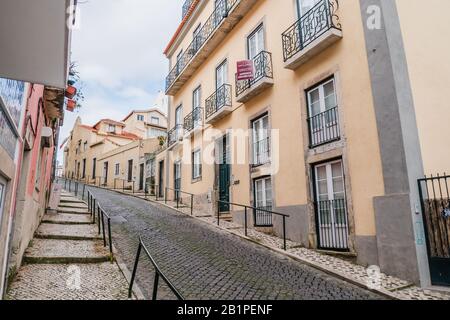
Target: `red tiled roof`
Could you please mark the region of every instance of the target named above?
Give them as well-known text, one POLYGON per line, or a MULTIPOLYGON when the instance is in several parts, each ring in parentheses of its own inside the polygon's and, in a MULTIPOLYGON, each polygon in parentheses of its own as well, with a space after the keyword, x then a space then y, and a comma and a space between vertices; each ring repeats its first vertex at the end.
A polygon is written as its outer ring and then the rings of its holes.
POLYGON ((132 133, 124 131, 123 130, 121 134, 117 134, 116 136, 117 136, 129 139, 138 140, 140 139, 140 137, 132 133))
POLYGON ((124 127, 126 126, 122 123, 111 119, 103 119, 99 121, 97 122, 99 123, 97 123, 92 127, 95 128, 102 122, 106 122, 105 123, 121 126, 124 127))
POLYGON ((194 10, 197 6, 200 1, 201 0, 194 0, 186 15, 175 32, 167 46, 165 50, 164 49, 164 54, 168 55, 167 54, 167 53, 170 49, 178 37, 182 30, 185 25, 191 16, 194 10))

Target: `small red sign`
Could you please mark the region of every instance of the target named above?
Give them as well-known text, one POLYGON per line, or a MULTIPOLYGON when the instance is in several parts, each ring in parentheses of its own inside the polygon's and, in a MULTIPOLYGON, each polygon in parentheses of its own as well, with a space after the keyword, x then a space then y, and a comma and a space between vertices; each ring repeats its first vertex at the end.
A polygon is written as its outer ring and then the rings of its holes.
POLYGON ((244 60, 242 61, 238 61, 237 64, 237 80, 250 80, 254 78, 254 70, 253 61, 251 60, 244 60))

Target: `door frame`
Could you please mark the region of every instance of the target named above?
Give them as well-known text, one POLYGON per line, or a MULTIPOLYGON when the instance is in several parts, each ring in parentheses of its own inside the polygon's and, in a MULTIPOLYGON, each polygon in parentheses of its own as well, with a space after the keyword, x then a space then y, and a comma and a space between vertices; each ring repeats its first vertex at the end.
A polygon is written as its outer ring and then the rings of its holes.
MULTIPOLYGON (((230 190, 231 186, 231 176, 232 166, 228 162, 229 156, 227 152, 227 147, 230 151, 231 149, 229 138, 231 136, 227 133, 216 139, 216 150, 218 150, 218 154, 216 156, 216 160, 218 160, 217 167, 217 178, 218 186, 217 184, 218 196, 219 200, 227 202, 231 202, 231 194, 230 190), (227 174, 227 190, 222 190, 221 186, 222 186, 221 174, 224 167, 227 174), (222 198, 222 191, 226 191, 227 195, 227 199, 222 198)), ((221 213, 230 211, 230 204, 219 203, 219 212, 221 213)))
POLYGON ((139 190, 144 190, 144 185, 145 165, 146 164, 142 163, 139 166, 139 190))
POLYGON ((158 164, 158 171, 159 176, 158 183, 158 196, 162 196, 164 193, 164 170, 165 162, 164 160, 160 160, 158 164))

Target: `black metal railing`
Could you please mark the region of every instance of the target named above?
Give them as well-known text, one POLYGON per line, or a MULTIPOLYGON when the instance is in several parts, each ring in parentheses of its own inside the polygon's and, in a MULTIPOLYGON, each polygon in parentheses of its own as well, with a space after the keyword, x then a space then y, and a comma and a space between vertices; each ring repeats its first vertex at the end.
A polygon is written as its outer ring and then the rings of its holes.
POLYGON ((330 29, 334 29, 341 30, 341 26, 337 12, 339 5, 338 0, 323 0, 319 2, 288 29, 282 34, 284 60, 285 62, 299 52, 309 45, 330 29))
MULTIPOLYGON (((254 227, 261 227, 261 225, 257 225, 256 222, 260 222, 256 216, 258 214, 264 214, 264 219, 268 219, 267 216, 270 215, 270 219, 272 222, 272 215, 282 216, 283 241, 283 248, 286 252, 287 248, 286 227, 286 218, 290 217, 289 215, 277 212, 270 210, 266 210, 265 208, 261 207, 258 208, 240 204, 218 200, 217 203, 217 225, 220 226, 220 204, 224 204, 228 206, 235 206, 240 207, 244 209, 244 224, 245 236, 248 236, 248 212, 249 210, 253 212, 254 218, 253 220, 255 224, 254 227)), ((268 225, 264 225, 265 228, 268 225)))
POLYGON ((255 227, 272 227, 273 225, 273 216, 271 212, 274 208, 270 205, 271 206, 260 206, 255 208, 254 211, 254 223, 255 227))
POLYGON ((346 199, 337 199, 335 200, 320 201, 315 203, 318 240, 318 245, 319 249, 344 251, 348 251, 348 243, 349 229, 346 199))
POLYGON ((339 140, 340 138, 340 130, 339 117, 338 107, 333 108, 312 117, 308 118, 308 123, 310 142, 310 148, 312 148, 328 143, 339 140))
POLYGON ((270 137, 268 137, 254 143, 253 146, 253 151, 254 157, 253 162, 253 166, 258 166, 263 165, 269 162, 270 162, 270 154, 271 150, 270 145, 270 137))
POLYGON ((227 18, 230 12, 240 0, 222 0, 216 2, 216 7, 214 11, 196 34, 193 40, 181 56, 166 78, 166 92, 168 91, 178 77, 195 56, 200 49, 209 39, 214 33, 223 20, 227 18))
POLYGON ((208 119, 223 108, 232 106, 232 86, 228 84, 224 84, 219 88, 205 101, 205 105, 206 119, 208 119))
POLYGON ((236 75, 236 98, 242 94, 247 90, 251 88, 257 82, 264 78, 268 78, 273 79, 272 53, 266 51, 262 51, 252 59, 254 67, 254 75, 253 79, 247 80, 238 80, 236 75))
POLYGON ((172 146, 180 140, 183 136, 183 125, 181 124, 177 124, 179 125, 175 125, 175 127, 169 131, 168 136, 168 146, 170 147, 172 146))
POLYGON ((182 21, 185 18, 188 13, 190 8, 191 8, 193 1, 194 0, 185 0, 185 1, 182 8, 182 21))
POLYGON ((157 300, 157 297, 159 285, 159 278, 161 277, 165 282, 169 288, 177 298, 179 300, 185 300, 181 293, 179 292, 167 277, 161 270, 161 269, 156 262, 143 242, 142 237, 139 238, 139 243, 136 257, 132 274, 129 288, 128 297, 132 298, 133 287, 136 277, 137 270, 142 249, 143 249, 148 258, 151 262, 155 270, 155 274, 153 288, 152 300, 157 300))
POLYGON ((187 206, 190 210, 190 214, 193 215, 194 205, 194 194, 187 192, 180 190, 182 189, 176 188, 171 188, 165 187, 164 201, 167 205, 168 201, 171 201, 176 202, 176 207, 178 210, 182 206, 187 206), (188 196, 187 197, 189 202, 184 201, 183 196, 184 195, 188 196), (173 195, 172 199, 169 195, 169 191, 171 191, 173 195))
POLYGON ((191 132, 196 128, 202 125, 203 123, 203 109, 201 108, 195 108, 189 115, 185 117, 184 122, 184 128, 187 132, 191 132))

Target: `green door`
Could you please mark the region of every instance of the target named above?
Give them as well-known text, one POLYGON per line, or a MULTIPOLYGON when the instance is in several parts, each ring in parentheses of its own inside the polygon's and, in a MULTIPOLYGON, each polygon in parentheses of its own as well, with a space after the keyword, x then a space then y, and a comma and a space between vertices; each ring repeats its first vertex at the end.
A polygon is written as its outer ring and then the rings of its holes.
MULTIPOLYGON (((220 144, 220 148, 219 179, 219 198, 221 201, 228 202, 230 201, 230 195, 229 191, 230 185, 230 174, 231 168, 228 159, 229 146, 227 136, 224 136, 220 144)), ((230 205, 227 203, 223 203, 221 202, 219 206, 219 212, 230 212, 230 205)))

